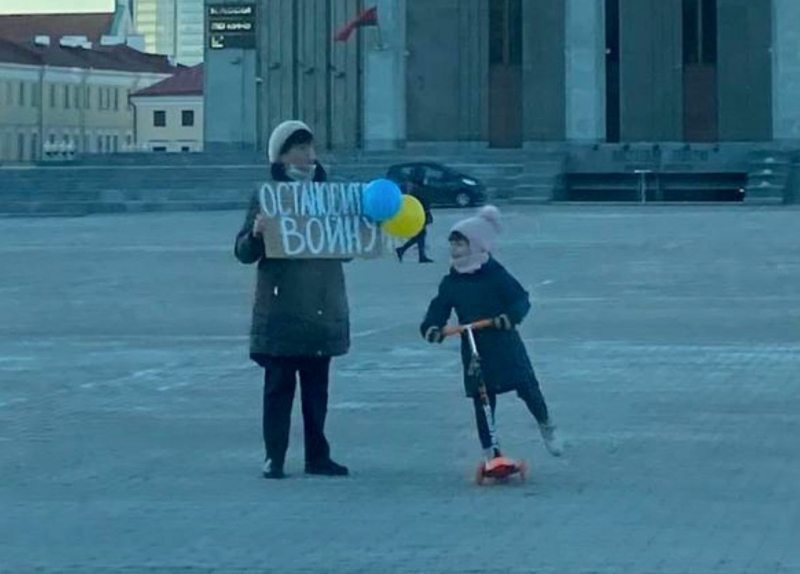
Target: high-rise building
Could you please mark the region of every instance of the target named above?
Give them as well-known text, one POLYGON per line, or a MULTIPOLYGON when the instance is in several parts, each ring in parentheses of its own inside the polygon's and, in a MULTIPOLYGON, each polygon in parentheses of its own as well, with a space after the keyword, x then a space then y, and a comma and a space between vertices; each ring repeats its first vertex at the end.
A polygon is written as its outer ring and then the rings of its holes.
POLYGON ((134 0, 131 7, 137 32, 145 37, 145 45, 148 52, 168 55, 180 64, 195 65, 203 61, 204 24, 204 0, 134 0))

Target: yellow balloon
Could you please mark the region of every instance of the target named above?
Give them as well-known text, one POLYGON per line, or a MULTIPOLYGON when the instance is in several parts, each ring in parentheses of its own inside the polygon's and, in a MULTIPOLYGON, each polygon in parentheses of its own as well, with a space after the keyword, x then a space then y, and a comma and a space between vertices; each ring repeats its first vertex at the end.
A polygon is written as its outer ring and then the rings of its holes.
POLYGON ((401 209, 396 216, 382 224, 382 228, 386 233, 400 238, 407 239, 416 235, 424 228, 425 222, 425 215, 423 206, 416 197, 409 195, 404 195, 401 209))

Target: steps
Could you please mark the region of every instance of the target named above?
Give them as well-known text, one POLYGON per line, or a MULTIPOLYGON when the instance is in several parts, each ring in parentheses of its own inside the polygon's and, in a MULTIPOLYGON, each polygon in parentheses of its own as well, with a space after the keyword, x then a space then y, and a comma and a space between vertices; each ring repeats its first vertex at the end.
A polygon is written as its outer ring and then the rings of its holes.
MULTIPOLYGON (((174 154, 120 154, 80 158, 68 164, 51 164, 33 167, 21 166, 0 168, 0 215, 72 215, 150 211, 156 210, 243 209, 248 203, 253 190, 268 177, 269 170, 260 154, 229 152, 224 153, 174 154)), ((334 181, 365 181, 384 176, 390 165, 415 160, 439 162, 477 178, 485 184, 490 199, 510 201, 550 201, 560 174, 563 158, 559 152, 532 150, 472 150, 434 154, 431 147, 420 146, 394 152, 338 152, 322 154, 321 159, 334 181)))
POLYGON ((750 154, 749 159, 748 177, 745 201, 749 203, 768 204, 789 203, 789 191, 788 187, 792 168, 792 158, 790 153, 772 150, 759 150, 750 154))

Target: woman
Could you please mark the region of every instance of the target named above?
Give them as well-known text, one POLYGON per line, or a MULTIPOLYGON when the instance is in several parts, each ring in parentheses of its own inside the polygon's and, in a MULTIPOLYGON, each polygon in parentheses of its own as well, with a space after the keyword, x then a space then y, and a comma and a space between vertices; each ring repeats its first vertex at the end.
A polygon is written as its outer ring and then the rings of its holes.
MULTIPOLYGON (((263 431, 266 455, 263 471, 264 478, 276 479, 285 478, 284 466, 289 437, 292 405, 298 376, 300 380, 305 443, 305 473, 318 475, 346 476, 349 469, 332 461, 324 430, 328 400, 329 371, 332 357, 344 355, 349 351, 349 314, 342 260, 276 259, 266 258, 263 239, 267 219, 261 211, 256 193, 250 204, 243 226, 236 238, 235 255, 244 264, 258 263, 257 281, 250 337, 250 358, 264 368, 263 431)), ((268 153, 273 181, 326 181, 326 173, 316 158, 312 130, 301 121, 287 121, 275 128, 269 140, 268 153)))

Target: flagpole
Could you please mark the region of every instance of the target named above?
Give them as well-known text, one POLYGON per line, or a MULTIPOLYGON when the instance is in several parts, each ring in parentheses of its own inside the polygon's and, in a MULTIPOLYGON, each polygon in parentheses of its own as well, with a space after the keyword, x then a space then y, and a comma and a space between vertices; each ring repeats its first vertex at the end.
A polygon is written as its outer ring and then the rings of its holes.
POLYGON ((383 40, 380 22, 378 22, 376 26, 377 40, 377 49, 380 50, 385 50, 386 46, 384 45, 383 40))

